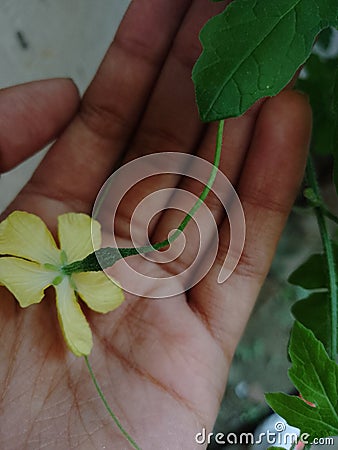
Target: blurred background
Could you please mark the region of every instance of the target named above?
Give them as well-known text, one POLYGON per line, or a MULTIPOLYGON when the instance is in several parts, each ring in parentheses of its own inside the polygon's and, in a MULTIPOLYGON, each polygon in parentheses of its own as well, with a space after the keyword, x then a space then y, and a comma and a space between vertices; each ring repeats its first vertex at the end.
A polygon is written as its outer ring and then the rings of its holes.
MULTIPOLYGON (((34 80, 57 77, 68 77, 74 80, 82 94, 93 77, 131 0, 48 0, 0 0, 0 88, 34 80)), ((6 206, 31 176, 32 172, 44 154, 43 152, 10 173, 0 177, 0 211, 6 206)))
MULTIPOLYGON (((291 305, 302 296, 301 289, 289 285, 286 280, 291 272, 312 253, 322 250, 316 222, 312 212, 304 207, 305 203, 300 195, 281 240, 275 260, 246 331, 236 353, 231 371, 227 390, 215 429, 223 433, 237 433, 253 431, 270 413, 264 399, 264 393, 271 391, 292 392, 292 386, 287 376, 287 369, 290 365, 287 356, 287 343, 293 320, 290 311, 291 305)), ((51 77, 72 77, 82 94, 88 85, 112 39, 119 23, 128 5, 130 0, 33 0, 27 2, 21 0, 0 0, 0 88, 33 80, 51 77)), ((0 210, 4 209, 30 177, 34 169, 48 149, 44 149, 37 155, 14 170, 0 177, 0 210)), ((337 35, 326 32, 317 46, 310 70, 320 74, 320 80, 328 79, 333 67, 337 66, 337 35)), ((329 119, 325 115, 319 119, 324 127, 323 135, 315 137, 319 148, 323 143, 324 151, 316 157, 325 198, 332 210, 336 210, 336 196, 331 180, 332 161, 325 153, 325 126, 330 129, 329 119)), ((318 110, 326 106, 320 106, 324 94, 318 87, 318 110)), ((213 450, 227 448, 211 442, 209 448, 213 450)), ((309 69, 304 69, 301 78, 306 79, 309 69)), ((306 90, 307 86, 302 81, 298 88, 306 90)), ((232 445, 232 449, 249 447, 232 445)))

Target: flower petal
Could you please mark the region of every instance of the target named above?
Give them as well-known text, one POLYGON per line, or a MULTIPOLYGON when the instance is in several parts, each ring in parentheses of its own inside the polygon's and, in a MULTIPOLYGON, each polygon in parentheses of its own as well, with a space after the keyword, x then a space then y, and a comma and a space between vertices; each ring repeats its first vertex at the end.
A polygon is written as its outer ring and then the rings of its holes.
POLYGON ((0 254, 6 255, 17 256, 41 263, 60 264, 60 252, 57 248, 54 240, 50 232, 41 218, 33 214, 21 211, 13 211, 0 225, 0 254))
POLYGON ((58 235, 61 249, 66 253, 69 263, 79 260, 81 260, 91 253, 99 248, 101 244, 101 227, 99 223, 86 214, 78 213, 66 213, 58 217, 58 235))
POLYGON ((72 278, 75 283, 77 292, 82 299, 92 310, 103 313, 116 309, 124 301, 124 295, 121 288, 102 272, 89 272, 85 273, 72 274, 72 278))
POLYGON ((12 257, 0 257, 0 284, 3 284, 17 299, 21 307, 26 307, 32 304, 39 303, 44 296, 44 290, 49 286, 50 286, 57 275, 55 272, 44 269, 41 265, 34 262, 19 259, 12 257))
POLYGON ((60 323, 64 338, 70 350, 77 356, 89 355, 93 344, 91 331, 87 321, 77 301, 73 290, 69 282, 67 276, 59 285, 55 286, 56 294, 56 301, 59 321, 60 323))

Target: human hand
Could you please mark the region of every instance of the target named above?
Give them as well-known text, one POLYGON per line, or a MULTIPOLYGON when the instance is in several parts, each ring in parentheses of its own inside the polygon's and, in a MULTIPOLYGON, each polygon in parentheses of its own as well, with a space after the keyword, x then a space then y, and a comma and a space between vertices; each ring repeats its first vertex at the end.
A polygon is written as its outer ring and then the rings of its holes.
MULTIPOLYGON (((221 247, 215 264, 203 281, 186 294, 167 300, 155 300, 126 295, 126 301, 119 309, 105 316, 88 313, 94 336, 94 350, 90 358, 110 405, 130 434, 142 449, 197 449, 194 437, 204 427, 211 432, 223 393, 232 356, 271 262, 279 236, 297 191, 304 169, 311 125, 310 107, 304 97, 297 93, 287 91, 256 106, 242 117, 226 121, 223 156, 220 168, 237 188, 246 216, 247 238, 242 258, 231 278, 223 285, 217 284, 217 276, 226 252, 228 229, 223 213, 211 195, 206 201, 218 222, 221 247)), ((134 1, 92 84, 79 105, 76 90, 69 80, 58 80, 13 88, 0 94, 1 135, 0 142, 1 170, 7 169, 32 153, 58 134, 58 139, 33 177, 6 212, 20 208, 39 215, 55 230, 56 216, 68 211, 90 212, 100 187, 121 160, 127 161, 151 152, 172 151, 194 153, 209 161, 213 160, 215 127, 202 125, 198 119, 190 73, 199 51, 197 32, 206 19, 225 6, 198 1, 134 1)), ((58 326, 52 294, 40 304, 21 310, 11 295, 3 287, 0 292, 2 411, 0 442, 3 449, 72 448, 91 449, 104 448, 125 449, 129 446, 111 421, 96 394, 83 361, 70 353, 65 346, 58 326)), ((179 223, 181 217, 176 211, 170 211, 151 224, 150 232, 153 242, 166 237, 168 231, 179 223)), ((120 213, 116 228, 117 237, 127 240, 126 229, 134 205, 127 203, 120 213)), ((162 187, 162 177, 156 185, 149 182, 141 186, 134 203, 151 191, 162 187)), ((161 271, 175 272, 185 265, 184 255, 161 271)), ((198 194, 201 186, 184 180, 184 188, 198 194)))

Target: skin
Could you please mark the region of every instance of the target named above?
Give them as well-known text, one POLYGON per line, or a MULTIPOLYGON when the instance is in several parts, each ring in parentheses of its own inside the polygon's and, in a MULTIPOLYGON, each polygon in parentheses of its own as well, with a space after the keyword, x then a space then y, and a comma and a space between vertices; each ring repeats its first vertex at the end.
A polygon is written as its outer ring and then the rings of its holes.
MULTIPOLYGON (((142 449, 185 449, 206 448, 195 443, 195 435, 204 427, 211 432, 222 398, 232 357, 271 263, 277 243, 302 179, 311 131, 311 112, 307 99, 299 93, 286 90, 276 97, 257 104, 242 117, 226 121, 221 169, 234 184, 242 201, 247 223, 247 237, 243 254, 235 272, 223 286, 215 282, 226 253, 228 230, 224 214, 211 195, 206 202, 217 220, 221 246, 214 266, 200 283, 188 292, 169 300, 155 300, 128 295, 124 305, 106 316, 85 311, 94 333, 94 348, 90 360, 112 409, 142 449)), ((72 81, 63 79, 35 82, 2 90, 0 94, 0 170, 4 172, 29 156, 57 136, 56 141, 37 171, 3 216, 16 209, 25 210, 40 215, 55 232, 56 215, 70 211, 89 213, 99 189, 121 160, 127 161, 148 153, 171 150, 194 153, 212 162, 215 142, 215 125, 203 126, 198 119, 190 75, 193 64, 200 51, 196 34, 207 18, 221 10, 225 4, 209 4, 203 0, 134 0, 92 83, 81 100, 72 81)), ((83 359, 75 357, 66 348, 58 325, 53 295, 50 291, 41 304, 22 310, 5 288, 0 288, 0 375, 1 399, 0 448, 12 449, 128 449, 128 445, 108 416, 91 382, 83 359)), ((154 242, 166 237, 169 230, 178 225, 181 215, 169 210, 151 224, 149 231, 154 242)), ((126 227, 132 211, 129 204, 123 207, 116 225, 116 235, 127 241, 126 227)), ((163 186, 160 178, 158 183, 144 183, 137 192, 135 203, 148 193, 163 186)), ((184 252, 182 258, 159 269, 170 273, 180 270, 189 263, 184 252)), ((179 186, 199 194, 201 186, 186 179, 179 186)))

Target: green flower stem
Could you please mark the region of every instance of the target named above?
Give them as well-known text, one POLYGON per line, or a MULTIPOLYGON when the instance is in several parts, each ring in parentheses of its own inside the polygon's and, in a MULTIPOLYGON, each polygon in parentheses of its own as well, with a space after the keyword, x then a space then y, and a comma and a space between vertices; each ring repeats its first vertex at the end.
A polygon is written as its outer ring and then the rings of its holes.
POLYGON ((311 156, 309 156, 306 172, 306 176, 309 186, 313 191, 318 200, 318 204, 315 207, 315 212, 319 228, 327 265, 328 285, 330 304, 330 350, 329 354, 331 359, 335 360, 337 352, 337 329, 338 323, 337 300, 337 280, 332 242, 330 238, 325 218, 325 208, 323 208, 323 204, 317 180, 313 162, 311 156))
POLYGON ((96 389, 106 409, 113 420, 123 435, 131 445, 134 449, 138 450, 142 450, 125 430, 122 426, 115 414, 112 411, 103 393, 95 376, 90 363, 87 356, 84 356, 85 361, 90 374, 91 378, 96 389))
POLYGON ((63 267, 63 272, 68 275, 78 272, 101 271, 111 266, 120 259, 139 254, 143 254, 162 249, 166 247, 176 240, 186 227, 205 200, 209 193, 215 180, 219 166, 222 147, 224 124, 224 120, 221 120, 219 123, 214 161, 212 170, 208 181, 198 199, 171 237, 155 244, 136 248, 102 248, 84 258, 83 260, 72 263, 63 267))

